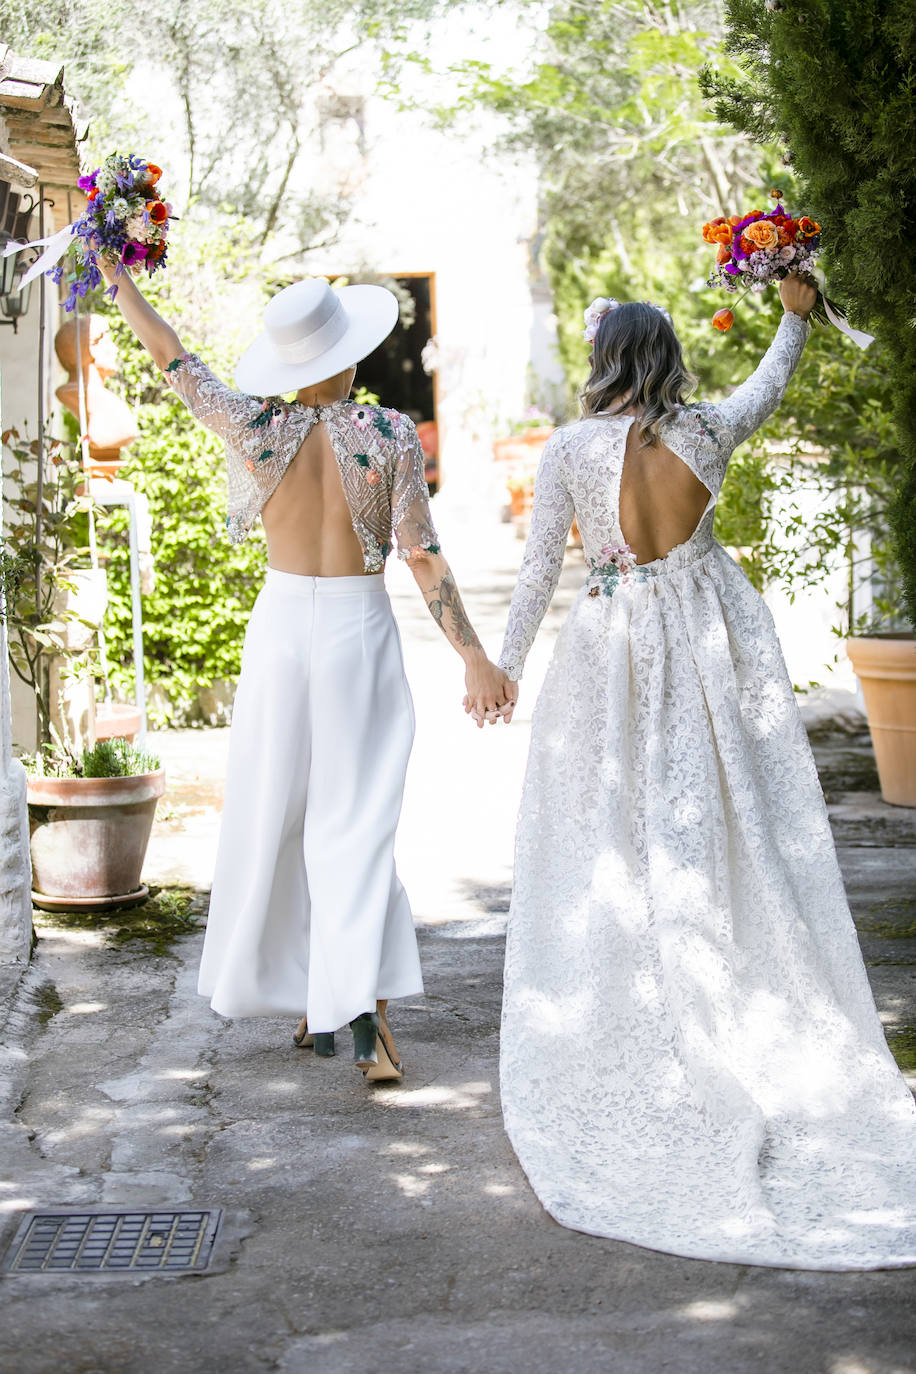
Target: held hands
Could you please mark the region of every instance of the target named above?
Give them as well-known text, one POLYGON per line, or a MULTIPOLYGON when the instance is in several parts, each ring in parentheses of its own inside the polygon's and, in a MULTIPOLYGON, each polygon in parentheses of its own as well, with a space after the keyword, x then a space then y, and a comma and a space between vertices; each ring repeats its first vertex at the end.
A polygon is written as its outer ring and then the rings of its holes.
POLYGON ((465 710, 481 729, 485 723, 495 724, 499 719, 510 722, 518 697, 518 684, 510 680, 505 673, 482 654, 467 662, 465 682, 467 691, 463 702, 465 710))
POLYGON ((779 282, 779 292, 785 312, 798 314, 802 319, 807 320, 817 301, 817 289, 810 279, 796 275, 789 275, 779 282))

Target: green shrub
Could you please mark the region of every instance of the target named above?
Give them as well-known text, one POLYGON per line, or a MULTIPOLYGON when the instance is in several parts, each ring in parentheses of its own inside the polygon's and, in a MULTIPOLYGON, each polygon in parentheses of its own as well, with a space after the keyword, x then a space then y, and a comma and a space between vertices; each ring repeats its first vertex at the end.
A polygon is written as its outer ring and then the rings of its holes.
POLYGON ((84 749, 80 755, 71 753, 58 742, 33 757, 25 761, 27 769, 33 776, 53 778, 113 778, 139 776, 160 770, 159 757, 138 749, 123 738, 101 739, 90 749, 84 749))
MULTIPOLYGON (((240 545, 231 545, 225 532, 226 492, 224 445, 190 415, 118 314, 110 315, 122 362, 119 389, 136 414, 140 437, 127 452, 123 476, 150 500, 156 585, 142 596, 146 682, 153 691, 149 718, 156 724, 181 724, 194 719, 199 689, 239 675, 245 626, 264 575, 267 555, 262 533, 256 532, 240 545)), ((258 277, 246 275, 244 246, 192 238, 184 225, 183 258, 166 274, 140 284, 148 298, 178 330, 188 350, 200 349, 217 374, 231 379, 232 364, 253 329, 262 289, 258 277), (239 266, 235 282, 227 275, 217 290, 214 255, 224 263, 234 258, 239 266), (214 303, 221 297, 224 303, 221 315, 214 303)), ((100 519, 100 547, 107 560, 109 604, 106 620, 111 681, 118 695, 132 700, 134 691, 127 512, 114 507, 100 519)))

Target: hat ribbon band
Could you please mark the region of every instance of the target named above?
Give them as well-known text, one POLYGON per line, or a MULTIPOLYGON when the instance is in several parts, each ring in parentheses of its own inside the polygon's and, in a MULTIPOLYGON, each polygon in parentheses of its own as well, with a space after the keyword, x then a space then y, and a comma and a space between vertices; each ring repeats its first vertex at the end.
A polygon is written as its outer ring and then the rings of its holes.
POLYGON ((308 362, 318 357, 342 339, 347 331, 349 320, 341 304, 337 301, 335 311, 325 323, 301 338, 288 342, 281 342, 275 336, 271 336, 271 343, 279 359, 285 363, 294 364, 308 362))

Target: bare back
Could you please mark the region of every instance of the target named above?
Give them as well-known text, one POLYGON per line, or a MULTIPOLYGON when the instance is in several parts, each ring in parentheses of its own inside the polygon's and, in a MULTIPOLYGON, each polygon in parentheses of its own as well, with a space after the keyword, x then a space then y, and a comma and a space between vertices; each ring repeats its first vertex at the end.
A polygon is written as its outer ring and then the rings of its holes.
POLYGON ((629 430, 620 484, 619 511, 621 532, 641 565, 663 558, 675 547, 688 541, 696 529, 710 500, 711 492, 680 458, 662 443, 640 448, 638 424, 634 423, 629 430))
POLYGON ((316 577, 354 576, 365 573, 363 551, 353 529, 351 512, 342 487, 337 460, 324 423, 319 421, 309 432, 262 511, 262 520, 267 538, 269 566, 280 571, 316 577))

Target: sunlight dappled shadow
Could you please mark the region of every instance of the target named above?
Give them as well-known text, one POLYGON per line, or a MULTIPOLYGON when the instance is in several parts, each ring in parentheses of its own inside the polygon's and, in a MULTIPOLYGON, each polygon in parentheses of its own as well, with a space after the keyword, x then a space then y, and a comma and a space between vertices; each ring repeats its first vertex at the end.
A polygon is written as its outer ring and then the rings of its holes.
POLYGON ((492 1093, 492 1084, 488 1082, 471 1082, 452 1088, 441 1086, 428 1086, 423 1088, 402 1090, 386 1099, 386 1105, 396 1108, 411 1107, 438 1107, 453 1110, 461 1110, 480 1106, 483 1098, 492 1093))

